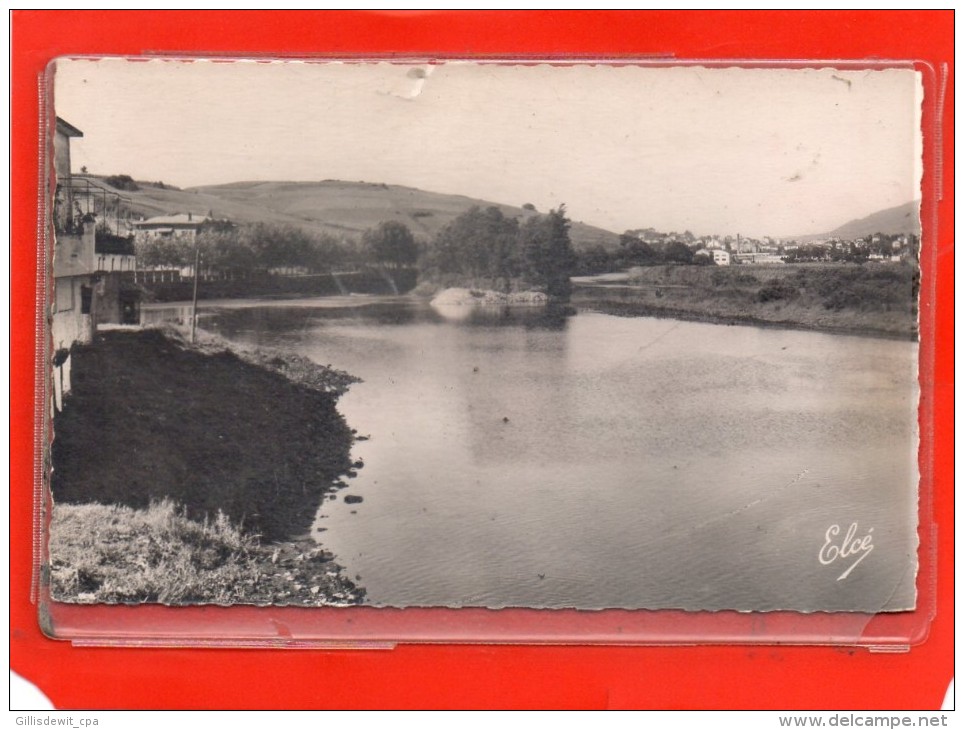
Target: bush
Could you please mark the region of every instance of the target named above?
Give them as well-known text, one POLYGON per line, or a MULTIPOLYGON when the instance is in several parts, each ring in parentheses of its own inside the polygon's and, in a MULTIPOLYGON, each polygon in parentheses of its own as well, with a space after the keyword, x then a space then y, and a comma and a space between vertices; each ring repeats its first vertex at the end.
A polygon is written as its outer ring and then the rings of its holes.
POLYGON ((858 309, 864 303, 860 295, 855 291, 851 289, 838 289, 830 293, 824 298, 823 305, 826 309, 838 311, 848 308, 858 309))
POLYGON ((757 301, 763 303, 774 301, 780 301, 789 300, 799 295, 799 291, 796 286, 784 280, 770 279, 765 286, 758 291, 756 297, 757 301))
POLYGON ((136 183, 128 174, 107 176, 104 180, 104 182, 118 190, 133 191, 141 190, 136 183))

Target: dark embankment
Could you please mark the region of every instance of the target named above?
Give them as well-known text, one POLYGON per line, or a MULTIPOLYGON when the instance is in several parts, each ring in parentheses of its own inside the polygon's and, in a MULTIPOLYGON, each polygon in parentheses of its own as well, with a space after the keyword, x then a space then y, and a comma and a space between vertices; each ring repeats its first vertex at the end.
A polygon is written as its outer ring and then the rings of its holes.
POLYGON ((154 330, 102 333, 92 345, 75 347, 72 358, 72 391, 54 422, 52 493, 56 504, 103 503, 143 509, 165 499, 182 506, 192 520, 215 519, 219 510, 247 534, 261 535, 265 541, 290 539, 308 532, 322 498, 343 475, 351 474, 352 433, 335 407, 336 395, 293 382, 288 376, 243 360, 230 351, 200 352, 154 330))
MULTIPOLYGON (((235 279, 200 280, 197 296, 201 299, 231 299, 251 297, 288 297, 329 296, 349 293, 386 295, 409 292, 416 286, 417 271, 413 269, 389 270, 383 274, 370 271, 341 274, 336 277, 330 274, 288 276, 257 274, 235 279)), ((139 275, 138 285, 143 289, 147 300, 161 302, 186 301, 192 299, 194 286, 192 277, 179 278, 175 281, 152 281, 152 277, 174 276, 168 272, 163 275, 148 273, 139 275)))
POLYGON ((769 266, 655 266, 632 269, 629 282, 578 286, 572 301, 579 307, 621 316, 650 316, 719 323, 757 325, 902 339, 917 339, 917 299, 919 276, 917 268, 909 264, 869 263, 864 265, 831 264, 769 266))

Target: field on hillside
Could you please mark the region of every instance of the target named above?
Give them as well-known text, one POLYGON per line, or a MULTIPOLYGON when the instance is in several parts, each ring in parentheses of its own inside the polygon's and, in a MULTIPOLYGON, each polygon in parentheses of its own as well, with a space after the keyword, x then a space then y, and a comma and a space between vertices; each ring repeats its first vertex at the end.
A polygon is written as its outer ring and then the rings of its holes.
MULTIPOLYGON (((373 183, 327 180, 316 182, 244 182, 185 189, 162 187, 140 182, 138 191, 117 191, 130 199, 135 218, 189 212, 196 215, 211 215, 238 223, 264 222, 294 225, 313 233, 334 235, 339 238, 359 239, 366 230, 386 221, 397 221, 406 224, 418 238, 429 240, 442 228, 471 207, 498 207, 505 215, 522 220, 547 211, 534 211, 515 206, 461 196, 430 192, 402 186, 373 183)), ((613 249, 618 243, 618 234, 574 221, 570 234, 575 248, 580 249, 600 244, 613 249)), ((568 214, 578 217, 578 211, 572 210, 568 214)), ((99 185, 107 187, 101 179, 99 185)))

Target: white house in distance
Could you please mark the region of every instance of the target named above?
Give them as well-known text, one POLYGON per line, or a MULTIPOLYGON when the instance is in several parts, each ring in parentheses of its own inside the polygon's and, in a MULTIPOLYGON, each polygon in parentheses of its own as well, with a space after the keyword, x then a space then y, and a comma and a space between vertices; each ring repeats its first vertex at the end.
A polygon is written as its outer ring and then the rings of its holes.
POLYGON ((196 216, 189 212, 165 216, 158 216, 143 220, 133 222, 135 240, 139 243, 159 239, 172 239, 193 243, 201 226, 210 219, 205 216, 196 216))
POLYGON ((694 254, 697 255, 708 256, 713 263, 720 266, 729 266, 731 263, 731 257, 729 252, 723 249, 713 248, 714 249, 705 248, 698 251, 694 254))

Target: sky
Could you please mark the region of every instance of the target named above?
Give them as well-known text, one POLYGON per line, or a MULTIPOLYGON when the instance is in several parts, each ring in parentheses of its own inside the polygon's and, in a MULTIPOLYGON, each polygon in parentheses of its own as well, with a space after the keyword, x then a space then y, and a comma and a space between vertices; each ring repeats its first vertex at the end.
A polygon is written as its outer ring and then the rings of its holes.
POLYGON ((53 93, 55 113, 85 133, 72 142, 72 165, 97 174, 118 174, 185 187, 253 180, 343 180, 398 184, 518 206, 530 202, 543 211, 565 204, 570 217, 617 232, 638 228, 720 235, 779 236, 826 232, 846 222, 921 197, 921 83, 913 70, 778 69, 469 63, 422 64, 181 60, 61 59, 56 62, 53 93))

